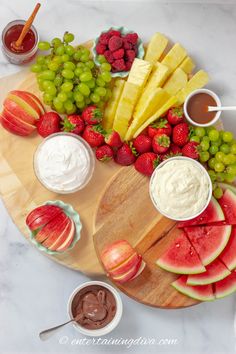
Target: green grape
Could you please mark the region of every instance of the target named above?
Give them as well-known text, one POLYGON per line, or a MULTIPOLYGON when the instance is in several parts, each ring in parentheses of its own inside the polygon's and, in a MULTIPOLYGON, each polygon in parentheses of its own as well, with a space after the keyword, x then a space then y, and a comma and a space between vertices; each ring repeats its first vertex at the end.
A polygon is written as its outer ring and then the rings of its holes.
POLYGON ((62 70, 62 76, 67 79, 72 79, 74 76, 74 72, 71 70, 66 69, 62 70))
POLYGON ((80 109, 83 109, 85 106, 85 102, 83 101, 79 102, 76 102, 76 106, 80 109))
POLYGON ((209 149, 210 145, 207 141, 202 140, 200 144, 202 151, 207 151, 209 149))
POLYGON ((58 46, 55 50, 55 54, 58 56, 62 56, 65 52, 64 46, 62 45, 58 46))
POLYGON ((88 69, 93 69, 95 65, 93 61, 91 60, 89 60, 89 61, 85 63, 86 67, 90 68, 88 69))
POLYGON ((39 77, 37 77, 37 80, 38 84, 43 84, 44 81, 45 80, 39 77))
POLYGON ((57 96, 57 97, 61 102, 65 102, 68 98, 67 94, 64 92, 60 92, 57 96))
POLYGON ((224 154, 228 154, 230 151, 230 146, 227 144, 225 143, 220 146, 220 151, 224 153, 224 154))
POLYGON ((80 68, 77 67, 74 72, 75 76, 78 77, 83 73, 83 69, 79 67, 80 68))
POLYGON ((224 158, 225 154, 222 152, 220 151, 216 153, 215 156, 215 157, 218 162, 222 162, 224 158))
POLYGON ((101 65, 101 69, 102 71, 106 71, 110 72, 111 70, 111 65, 108 63, 102 63, 101 65))
POLYGON ((89 61, 89 54, 82 54, 80 60, 80 61, 84 63, 89 61))
POLYGON ((42 71, 42 66, 38 64, 33 64, 31 67, 31 71, 35 73, 38 73, 42 71))
POLYGON ((74 47, 70 45, 66 45, 65 48, 65 53, 70 56, 72 56, 75 52, 75 51, 74 47))
POLYGON ((210 154, 215 155, 218 151, 218 147, 214 145, 211 145, 209 149, 210 154))
POLYGON ((212 141, 211 144, 212 146, 216 146, 219 147, 222 143, 221 139, 216 140, 218 141, 212 141))
POLYGON ((41 74, 40 72, 40 77, 46 80, 54 80, 55 78, 55 72, 54 72, 50 70, 47 70, 43 71, 41 74))
POLYGON ((210 177, 212 182, 214 182, 216 179, 216 174, 214 170, 208 170, 208 173, 210 177))
POLYGON ((235 175, 233 174, 226 173, 225 175, 225 179, 224 180, 229 183, 230 183, 234 182, 235 178, 235 175))
POLYGON ((103 55, 98 55, 97 59, 100 64, 105 63, 107 62, 105 56, 103 55))
POLYGON ((95 89, 95 93, 102 97, 104 97, 106 94, 106 89, 102 87, 98 87, 95 89))
POLYGON ((72 33, 66 32, 65 33, 63 37, 64 42, 69 43, 73 41, 74 39, 74 35, 72 33))
POLYGON ((90 96, 92 102, 97 103, 100 101, 100 96, 98 94, 94 93, 93 92, 90 96))
POLYGON ((81 50, 82 54, 84 54, 88 56, 90 56, 90 50, 87 48, 83 46, 81 46, 81 50))
POLYGON ((48 70, 48 68, 46 64, 44 65, 42 65, 42 71, 48 70))
POLYGON ((70 61, 66 62, 65 62, 63 66, 65 68, 63 69, 68 69, 74 71, 76 67, 74 63, 70 61))
POLYGON ((88 105, 92 102, 91 101, 90 97, 86 97, 85 100, 86 105, 88 105))
POLYGON ((82 68, 82 70, 85 66, 85 64, 81 62, 79 62, 79 64, 78 62, 76 66, 79 68, 82 68))
POLYGON ((62 108, 58 108, 56 109, 57 113, 62 114, 66 113, 64 107, 64 105, 62 108))
POLYGON ((213 192, 213 194, 216 199, 220 199, 223 195, 223 191, 222 188, 218 187, 216 187, 213 192))
POLYGON ((55 96, 57 92, 57 90, 55 86, 53 85, 54 86, 50 86, 46 88, 45 87, 45 92, 53 96, 55 96))
POLYGON ((200 137, 195 135, 191 137, 190 136, 190 141, 194 141, 195 142, 200 143, 200 137))
POLYGON ((63 79, 61 75, 60 74, 56 75, 56 76, 54 80, 54 83, 56 87, 60 87, 62 85, 63 81, 63 79))
POLYGON ((87 97, 88 95, 89 97, 90 91, 90 90, 88 86, 84 83, 81 83, 77 86, 79 86, 79 90, 83 95, 87 97))
POLYGON ((53 100, 53 104, 55 108, 60 110, 61 109, 63 108, 63 103, 57 98, 59 97, 55 97, 53 100))
POLYGON ((231 153, 229 153, 228 156, 230 160, 230 164, 235 164, 236 162, 236 155, 235 155, 231 153))
POLYGON ((74 102, 75 101, 73 92, 71 91, 67 93, 68 99, 69 100, 72 102, 74 102))
POLYGON ((236 144, 232 144, 230 148, 230 151, 231 153, 236 155, 236 144))
POLYGON ((74 92, 73 95, 76 102, 83 102, 84 100, 84 96, 79 92, 74 92))
POLYGON ((79 89, 79 85, 75 85, 77 86, 74 86, 73 91, 74 92, 80 92, 79 89))
POLYGON ((215 171, 218 172, 223 172, 225 168, 224 164, 221 162, 216 162, 214 168, 215 171))
POLYGON ((208 151, 204 151, 200 153, 200 162, 204 163, 205 162, 209 160, 210 156, 210 155, 208 151))
POLYGON ((48 66, 52 61, 52 60, 50 56, 46 56, 48 57, 45 57, 45 65, 47 65, 47 68, 48 66))
POLYGON ((52 62, 48 64, 48 66, 49 70, 53 71, 57 72, 55 71, 58 71, 59 67, 59 64, 55 62, 52 61, 52 62))
POLYGON ((210 130, 208 134, 210 141, 216 141, 218 140, 220 136, 219 131, 215 130, 217 129, 214 129, 210 130))
POLYGON ((233 133, 229 131, 225 131, 222 135, 222 140, 227 143, 230 143, 233 139, 234 138, 233 133))
POLYGON ((85 66, 84 65, 83 72, 91 72, 91 69, 89 67, 85 66))
POLYGON ((216 175, 216 178, 217 182, 223 182, 225 180, 225 176, 226 174, 222 172, 218 172, 216 175))
POLYGON ((45 56, 40 55, 38 56, 37 57, 36 62, 37 64, 41 65, 45 63, 45 56))
POLYGON ((79 61, 81 57, 82 54, 81 51, 77 51, 73 54, 73 58, 75 61, 79 61))
POLYGON ((99 109, 100 107, 100 110, 103 110, 104 108, 104 102, 102 101, 98 101, 100 102, 96 103, 96 105, 99 109))
POLYGON ((38 44, 38 48, 43 51, 46 51, 50 49, 50 44, 47 42, 39 42, 38 44))
POLYGON ((43 83, 44 90, 45 89, 49 87, 52 87, 53 86, 53 82, 48 80, 44 80, 43 83))
POLYGON ((96 80, 96 84, 100 87, 104 87, 105 86, 105 82, 100 76, 100 74, 96 80))
POLYGON ((215 158, 211 158, 210 160, 209 158, 208 165, 211 169, 214 169, 215 163, 217 162, 215 158))
POLYGON ((107 88, 106 90, 106 94, 104 98, 105 101, 108 101, 112 95, 112 93, 111 89, 107 88))
POLYGON ((210 143, 210 140, 208 136, 203 136, 202 139, 202 141, 206 141, 206 142, 210 143))
POLYGON ((63 63, 68 62, 70 59, 69 55, 67 54, 63 54, 61 57, 63 63))
POLYGON ((86 85, 91 89, 95 88, 95 80, 93 77, 92 79, 86 82, 86 85))
POLYGON ((39 88, 40 91, 44 91, 44 88, 42 83, 40 83, 38 84, 39 88))
POLYGON ((102 72, 101 74, 101 78, 106 82, 110 82, 112 78, 110 73, 108 72, 102 72))
POLYGON ((215 127, 214 126, 210 126, 205 128, 206 132, 207 136, 211 130, 215 130, 215 127))
POLYGON ((62 43, 61 39, 60 39, 56 37, 57 38, 53 38, 51 42, 51 45, 55 48, 57 48, 62 45, 62 43))
POLYGON ((227 165, 226 172, 229 174, 231 174, 236 176, 236 165, 229 165, 228 167, 227 165))
POLYGON ((44 93, 43 96, 43 100, 45 104, 50 105, 51 105, 53 98, 53 96, 48 93, 44 93))
POLYGON ((90 72, 83 72, 79 77, 81 82, 84 82, 88 81, 92 79, 92 73, 90 72))
POLYGON ((231 159, 229 155, 230 154, 226 155, 223 157, 223 158, 222 162, 226 165, 230 165, 231 163, 231 159))
POLYGON ((73 84, 70 82, 64 82, 61 86, 61 90, 65 92, 68 92, 72 90, 73 88, 73 84))
POLYGON ((75 112, 76 110, 76 105, 74 105, 71 101, 67 100, 64 104, 64 108, 65 108, 67 114, 71 114, 75 112))

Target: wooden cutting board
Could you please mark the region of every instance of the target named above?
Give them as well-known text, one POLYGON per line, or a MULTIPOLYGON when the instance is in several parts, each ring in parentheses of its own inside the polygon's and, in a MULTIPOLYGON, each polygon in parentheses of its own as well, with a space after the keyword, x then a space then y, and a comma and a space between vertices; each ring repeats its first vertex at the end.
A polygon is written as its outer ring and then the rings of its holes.
POLYGON ((158 267, 155 262, 163 253, 167 248, 177 231, 175 228, 175 222, 162 216, 154 207, 149 196, 149 178, 140 175, 132 166, 123 168, 113 177, 99 202, 95 222, 94 244, 99 258, 101 251, 105 246, 119 239, 125 239, 130 242, 143 257, 147 265, 142 273, 134 280, 121 285, 115 283, 123 292, 132 298, 142 303, 156 307, 169 308, 176 308, 187 307, 199 303, 199 302, 179 293, 169 284, 179 277, 174 274, 167 272, 158 267))

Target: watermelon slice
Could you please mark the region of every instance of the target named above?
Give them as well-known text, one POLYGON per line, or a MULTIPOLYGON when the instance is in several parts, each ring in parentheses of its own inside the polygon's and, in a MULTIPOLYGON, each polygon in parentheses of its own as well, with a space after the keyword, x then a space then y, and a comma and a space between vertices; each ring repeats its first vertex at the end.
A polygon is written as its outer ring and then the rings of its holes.
POLYGON ((226 246, 230 236, 231 232, 231 225, 221 226, 214 226, 210 225, 208 226, 193 226, 184 228, 191 243, 195 249, 199 256, 204 266, 208 265, 216 259, 226 246))
POLYGON ((234 272, 231 273, 231 274, 224 279, 220 281, 215 283, 215 295, 216 299, 222 298, 233 293, 235 290, 236 292, 236 273, 234 272))
POLYGON ((225 216, 225 220, 230 224, 232 225, 236 225, 236 196, 231 190, 227 189, 226 189, 223 195, 219 200, 220 205, 223 210, 225 216))
POLYGON ((219 257, 223 263, 227 266, 229 270, 234 270, 236 267, 236 226, 233 226, 232 229, 231 233, 230 238, 225 248, 219 257))
POLYGON ((184 232, 181 233, 174 241, 170 246, 163 256, 159 258, 156 262, 160 267, 170 272, 181 274, 196 274, 204 272, 206 268, 202 264, 200 260, 198 255, 189 241, 184 232))
POLYGON ((186 284, 187 279, 187 275, 183 275, 171 284, 176 290, 194 299, 202 301, 211 301, 215 299, 213 292, 212 285, 205 285, 191 286, 186 284))
POLYGON ((192 286, 199 285, 205 285, 213 283, 223 279, 228 276, 231 272, 229 270, 220 260, 216 259, 216 260, 207 266, 206 267, 206 272, 200 274, 190 275, 188 276, 187 281, 187 285, 194 285, 192 286))
POLYGON ((230 184, 224 183, 218 183, 221 188, 225 191, 227 189, 231 190, 235 195, 236 193, 236 187, 230 184))
POLYGON ((207 208, 198 216, 193 219, 181 222, 178 223, 178 228, 181 228, 189 226, 198 225, 209 224, 209 223, 222 221, 225 219, 224 214, 219 204, 216 199, 213 196, 207 208))

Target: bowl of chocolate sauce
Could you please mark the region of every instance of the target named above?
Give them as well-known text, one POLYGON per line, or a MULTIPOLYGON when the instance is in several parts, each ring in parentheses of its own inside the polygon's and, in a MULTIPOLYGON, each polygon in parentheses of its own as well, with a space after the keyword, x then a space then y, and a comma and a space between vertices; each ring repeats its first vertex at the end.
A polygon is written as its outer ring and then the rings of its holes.
POLYGON ((118 292, 110 285, 104 282, 96 281, 90 281, 82 284, 74 290, 70 297, 68 304, 68 312, 71 319, 76 317, 76 321, 73 322, 74 327, 80 332, 85 335, 92 336, 100 336, 110 333, 118 324, 122 316, 122 307, 123 309, 121 298, 118 292))
POLYGON ((184 103, 184 108, 183 106, 185 116, 188 121, 193 125, 197 126, 206 127, 215 124, 219 119, 222 111, 214 112, 208 112, 208 106, 222 106, 219 97, 213 91, 206 89, 199 89, 192 92, 186 99, 184 103))

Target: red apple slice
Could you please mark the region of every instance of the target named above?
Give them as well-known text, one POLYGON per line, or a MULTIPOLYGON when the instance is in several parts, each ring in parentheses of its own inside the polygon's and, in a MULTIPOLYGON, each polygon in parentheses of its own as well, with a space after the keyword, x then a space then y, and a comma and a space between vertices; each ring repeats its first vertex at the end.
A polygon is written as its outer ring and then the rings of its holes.
MULTIPOLYGON (((28 98, 29 100, 29 96, 26 96, 23 100, 23 98, 16 95, 11 92, 9 92, 7 98, 14 102, 24 109, 29 115, 33 117, 37 120, 39 119, 40 115, 40 113, 38 113, 38 106, 35 107, 37 107, 35 111, 34 107, 31 104, 31 102, 25 100, 25 98, 28 98)), ((35 101, 30 100, 33 102, 35 101)))
POLYGON ((7 120, 2 116, 0 114, 0 120, 1 124, 3 127, 4 128, 11 133, 22 136, 28 136, 30 133, 25 129, 20 127, 13 124, 7 120))
POLYGON ((64 237, 64 235, 60 237, 59 241, 61 244, 57 249, 56 247, 56 251, 61 252, 66 251, 64 250, 68 249, 72 242, 74 238, 75 232, 75 227, 74 222, 75 221, 71 220, 71 227, 70 231, 67 235, 67 237, 64 237))
POLYGON ((69 230, 71 227, 71 221, 69 217, 68 216, 62 224, 61 223, 60 231, 58 232, 50 233, 50 236, 41 244, 45 247, 48 248, 52 245, 59 239, 60 239, 61 235, 65 233, 65 230, 67 230, 69 226, 69 230))
POLYGON ((44 226, 42 228, 36 235, 35 238, 36 241, 40 243, 44 242, 48 237, 53 235, 54 234, 58 235, 56 236, 58 237, 64 229, 64 226, 67 221, 67 217, 68 218, 65 213, 64 214, 63 212, 59 214, 44 226))
POLYGON ((139 260, 140 261, 127 272, 119 276, 112 277, 113 280, 120 283, 124 283, 132 279, 137 273, 138 272, 142 262, 142 257, 140 257, 139 260))
POLYGON ((58 214, 63 212, 61 208, 57 206, 53 205, 43 205, 36 208, 29 213, 26 219, 26 223, 28 227, 32 230, 35 230, 41 227, 46 224, 58 215, 58 214))
POLYGON ((29 134, 33 132, 36 128, 36 126, 25 122, 10 112, 5 108, 2 113, 2 116, 7 120, 13 124, 19 127, 20 128, 26 129, 29 133, 29 134))
POLYGON ((103 263, 106 270, 109 271, 116 267, 117 267, 129 258, 134 254, 136 253, 136 252, 130 244, 125 240, 118 240, 113 243, 106 246, 103 250, 101 254, 101 259, 103 263))
POLYGON ((40 110, 41 114, 39 115, 43 115, 46 112, 43 105, 39 99, 38 98, 38 97, 31 93, 26 91, 24 91, 25 94, 32 98, 38 106, 40 110))
POLYGON ((138 263, 141 256, 136 253, 135 253, 124 262, 115 268, 114 268, 108 272, 112 277, 121 275, 126 273, 127 272, 138 263))
POLYGON ((146 265, 146 264, 142 259, 142 262, 138 271, 131 279, 132 280, 139 276, 142 272, 144 269, 146 265))
POLYGON ((32 125, 34 125, 36 122, 38 118, 38 116, 34 117, 34 116, 29 114, 26 110, 17 103, 12 100, 8 98, 6 98, 3 103, 4 108, 5 108, 10 112, 16 116, 20 118, 19 119, 24 121, 32 125))
POLYGON ((36 112, 37 112, 37 117, 39 118, 41 115, 41 110, 35 100, 29 95, 27 95, 27 92, 19 90, 14 90, 9 93, 9 98, 10 98, 22 106, 22 105, 22 101, 26 101, 23 103, 24 107, 26 103, 28 105, 36 112), (16 96, 15 98, 12 96, 16 96))

